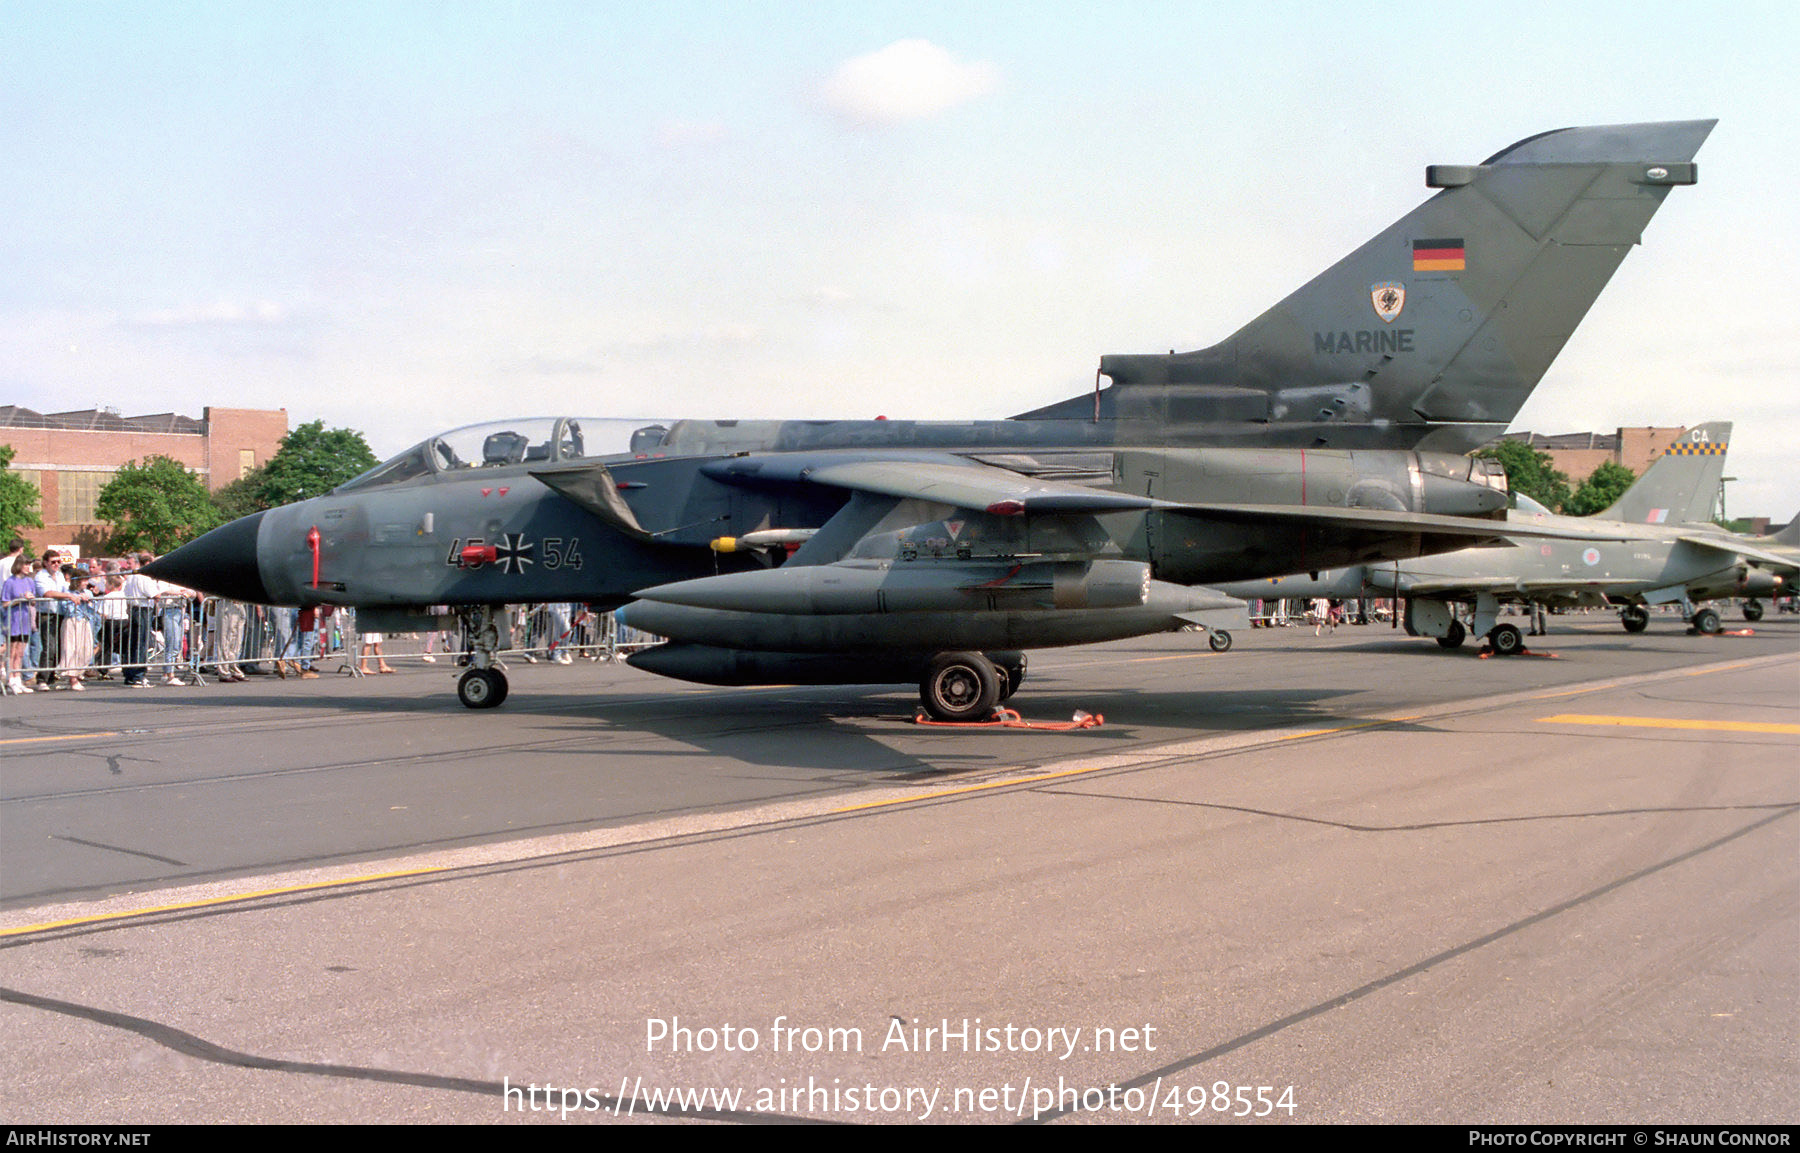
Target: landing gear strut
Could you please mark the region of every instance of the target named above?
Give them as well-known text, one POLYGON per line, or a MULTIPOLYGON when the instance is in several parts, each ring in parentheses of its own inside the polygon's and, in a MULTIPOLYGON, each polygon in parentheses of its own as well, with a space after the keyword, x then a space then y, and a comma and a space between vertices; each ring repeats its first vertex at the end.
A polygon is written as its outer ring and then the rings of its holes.
POLYGON ((1010 699, 1018 690, 1025 676, 1027 665, 1027 658, 1025 652, 1000 652, 985 654, 995 667, 1000 683, 998 700, 1003 701, 1010 699))
POLYGON ((463 611, 463 622, 472 647, 469 659, 471 666, 459 679, 457 687, 458 700, 466 707, 473 709, 497 708, 506 698, 509 688, 505 674, 497 665, 495 654, 502 646, 499 623, 491 606, 481 606, 463 611))

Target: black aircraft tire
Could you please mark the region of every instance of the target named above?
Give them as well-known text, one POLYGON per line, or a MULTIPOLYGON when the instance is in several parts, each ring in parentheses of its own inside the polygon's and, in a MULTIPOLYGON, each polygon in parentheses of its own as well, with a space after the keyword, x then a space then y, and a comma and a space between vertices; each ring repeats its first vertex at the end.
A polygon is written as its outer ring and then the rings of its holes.
POLYGON ((1027 669, 1027 657, 1022 651, 998 657, 992 654, 985 654, 995 667, 999 683, 998 701, 1003 702, 1011 698, 1019 689, 1025 677, 1027 669))
POLYGON ((1745 620, 1751 622, 1760 621, 1764 615, 1764 608, 1759 600, 1752 599, 1744 602, 1742 609, 1742 614, 1745 620))
POLYGON ((1721 631, 1722 625, 1718 612, 1710 607, 1701 609, 1695 612, 1692 618, 1692 626, 1698 632, 1704 634, 1715 634, 1721 631))
POLYGON ((1633 605, 1625 607, 1621 612, 1621 624, 1628 633, 1641 633, 1645 631, 1649 622, 1649 615, 1646 609, 1633 605))
POLYGON ((1517 627, 1509 624, 1503 624, 1497 626, 1487 635, 1496 655, 1505 656, 1515 655, 1525 650, 1524 636, 1517 627))
POLYGON ((953 652, 939 655, 932 660, 921 682, 921 699, 927 713, 935 720, 951 723, 963 723, 986 720, 991 714, 1000 697, 1000 674, 983 654, 971 652, 953 652))
POLYGON ((505 699, 508 693, 508 682, 503 673, 493 669, 468 669, 458 681, 457 692, 459 700, 465 707, 473 709, 486 709, 498 707, 505 699))
POLYGON ((1208 641, 1211 652, 1222 653, 1230 651, 1233 643, 1231 635, 1227 630, 1215 629, 1210 634, 1208 641))
POLYGON ((1466 639, 1466 630, 1460 621, 1452 621, 1446 634, 1435 639, 1440 647, 1447 649, 1455 649, 1461 647, 1466 639))

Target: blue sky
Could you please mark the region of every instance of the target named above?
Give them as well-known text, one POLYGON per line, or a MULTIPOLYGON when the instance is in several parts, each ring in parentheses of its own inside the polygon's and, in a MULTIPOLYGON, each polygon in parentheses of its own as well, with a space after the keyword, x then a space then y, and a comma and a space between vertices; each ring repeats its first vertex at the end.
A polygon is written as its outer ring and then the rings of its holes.
POLYGON ((382 456, 442 427, 535 412, 635 416, 1000 417, 1089 389, 1099 355, 1210 345, 1424 198, 1423 165, 1476 162, 1523 136, 1566 125, 1719 117, 1700 158, 1701 184, 1675 192, 1514 426, 1552 432, 1734 420, 1732 512, 1787 516, 1799 508, 1800 356, 1794 346, 1799 20, 1791 4, 1741 4, 1706 13, 1685 4, 1267 4, 1225 15, 1200 4, 575 3, 393 4, 0 4, 0 404, 198 414, 204 404, 272 407, 362 430, 382 456))

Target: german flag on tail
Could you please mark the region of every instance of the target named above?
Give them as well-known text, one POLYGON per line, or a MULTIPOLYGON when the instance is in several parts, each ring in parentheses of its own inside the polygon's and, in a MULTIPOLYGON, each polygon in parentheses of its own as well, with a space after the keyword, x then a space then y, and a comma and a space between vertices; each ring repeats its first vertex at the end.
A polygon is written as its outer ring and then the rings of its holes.
POLYGON ((1423 272, 1463 271, 1466 267, 1466 253, 1463 238, 1447 239, 1422 239, 1412 241, 1413 271, 1423 272))

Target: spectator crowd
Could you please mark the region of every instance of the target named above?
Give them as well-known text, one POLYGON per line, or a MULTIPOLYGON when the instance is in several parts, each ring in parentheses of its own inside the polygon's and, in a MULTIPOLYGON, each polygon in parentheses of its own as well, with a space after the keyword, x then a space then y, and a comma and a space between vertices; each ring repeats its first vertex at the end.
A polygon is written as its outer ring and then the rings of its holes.
MULTIPOLYGON (((77 560, 51 548, 37 561, 24 556, 24 541, 14 539, 0 565, 0 617, 6 621, 5 645, 0 647, 0 693, 17 695, 54 689, 84 691, 92 681, 117 679, 127 687, 243 682, 249 672, 272 673, 281 678, 317 679, 319 661, 332 654, 341 654, 341 670, 362 676, 393 673, 385 638, 377 632, 357 632, 353 610, 250 605, 211 597, 159 581, 140 570, 154 558, 146 551, 114 559, 77 560)), ((529 662, 572 663, 579 655, 601 660, 651 638, 627 637, 612 615, 569 604, 514 606, 507 614, 508 653, 529 662)), ((465 661, 469 646, 453 610, 439 608, 444 628, 425 631, 416 659, 465 661)))

